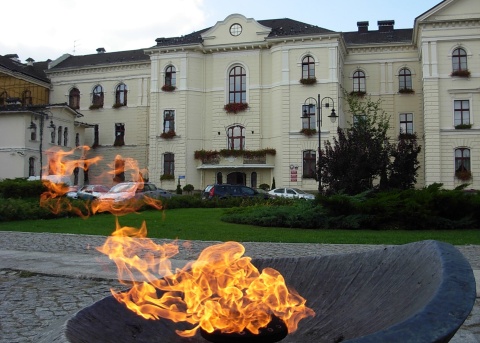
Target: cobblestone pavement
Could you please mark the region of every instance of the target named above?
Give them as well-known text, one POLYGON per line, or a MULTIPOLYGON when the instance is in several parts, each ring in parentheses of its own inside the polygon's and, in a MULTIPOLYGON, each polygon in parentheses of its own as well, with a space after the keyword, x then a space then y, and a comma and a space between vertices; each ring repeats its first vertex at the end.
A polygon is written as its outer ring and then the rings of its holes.
MULTIPOLYGON (((79 310, 109 295, 111 286, 118 289, 122 287, 116 280, 97 278, 81 278, 64 275, 58 276, 40 274, 13 269, 0 269, 0 343, 35 343, 40 341, 47 328, 57 325, 61 326, 67 318, 79 310)), ((39 234, 8 232, 0 232, 0 250, 35 251, 54 253, 75 253, 87 256, 97 256, 101 254, 94 248, 105 243, 105 237, 61 234, 39 234)), ((256 257, 297 256, 314 256, 366 251, 384 247, 376 245, 297 244, 283 243, 253 243, 244 243, 247 256, 256 257)), ((477 299, 474 309, 451 343, 480 343, 480 302, 477 291, 477 299)), ((182 249, 176 258, 184 260, 195 259, 200 251, 215 242, 193 241, 188 248, 182 249)), ((480 271, 480 246, 456 246, 469 261, 473 270, 480 271)), ((156 242, 166 242, 161 239, 156 242)))

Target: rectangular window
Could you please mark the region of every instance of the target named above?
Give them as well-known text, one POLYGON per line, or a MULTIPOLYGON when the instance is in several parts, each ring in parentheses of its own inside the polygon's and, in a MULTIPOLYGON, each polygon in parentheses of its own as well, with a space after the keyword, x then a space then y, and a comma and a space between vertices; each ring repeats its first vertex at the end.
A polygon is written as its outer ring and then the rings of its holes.
POLYGON ((174 175, 174 154, 172 153, 165 153, 164 156, 164 175, 174 175))
POLYGON ((400 116, 400 134, 412 134, 414 133, 413 128, 413 114, 411 113, 401 113, 400 116))
POLYGON ((470 123, 470 111, 469 100, 455 100, 454 103, 454 124, 455 126, 460 125, 469 125, 470 123))
POLYGON ((115 137, 114 146, 121 146, 125 145, 125 139, 124 141, 125 133, 125 124, 121 123, 115 123, 115 137))
POLYGON ((316 129, 316 106, 312 104, 313 105, 302 105, 302 129, 316 129))
POLYGON ((166 110, 164 111, 163 126, 163 132, 166 133, 173 131, 175 131, 175 111, 173 110, 166 110))
POLYGON ((357 114, 353 116, 353 125, 358 125, 356 124, 363 123, 366 119, 366 115, 364 114, 357 114))
POLYGON ((303 152, 303 178, 315 178, 316 176, 316 152, 313 150, 308 150, 303 152))

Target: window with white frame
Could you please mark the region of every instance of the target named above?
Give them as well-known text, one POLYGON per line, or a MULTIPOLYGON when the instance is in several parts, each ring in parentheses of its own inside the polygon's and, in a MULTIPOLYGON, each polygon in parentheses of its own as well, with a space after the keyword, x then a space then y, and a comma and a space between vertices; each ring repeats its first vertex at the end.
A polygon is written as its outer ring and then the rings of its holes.
POLYGON ((469 100, 454 100, 454 126, 456 127, 465 125, 469 125, 471 124, 470 119, 470 104, 469 100))
POLYGON ((314 79, 315 77, 315 62, 312 56, 307 56, 302 59, 302 79, 314 79))
POLYGON ((400 92, 405 91, 409 91, 413 90, 412 85, 412 75, 410 69, 406 68, 402 68, 399 72, 399 90, 400 92))
POLYGON ((400 134, 412 134, 414 133, 413 128, 413 113, 401 113, 399 117, 400 121, 400 134))
POLYGON ((164 175, 169 175, 174 176, 175 162, 174 154, 172 153, 165 153, 163 156, 164 163, 163 168, 164 169, 163 172, 164 175))
POLYGON ((246 73, 244 68, 240 66, 235 66, 230 70, 229 75, 229 103, 246 103, 246 73))
POLYGON ((304 151, 303 152, 303 178, 315 178, 316 176, 316 154, 315 150, 306 150, 304 151))
POLYGON ((103 107, 104 103, 104 96, 103 87, 100 85, 96 85, 93 90, 92 95, 92 106, 99 108, 103 107))
POLYGON ((353 77, 353 92, 360 93, 365 93, 366 91, 366 79, 365 74, 362 70, 358 70, 354 72, 353 77))
POLYGON ((227 129, 228 149, 233 150, 244 150, 245 148, 245 127, 244 127, 240 125, 234 125, 236 126, 232 126, 227 129))
POLYGON ((126 106, 127 104, 127 86, 123 83, 122 83, 118 85, 115 90, 115 102, 114 106, 117 107, 126 106))
POLYGON ((314 104, 304 104, 306 105, 302 105, 302 129, 316 129, 316 105, 314 104))
POLYGON ((173 110, 164 110, 163 121, 163 133, 174 132, 175 130, 175 111, 173 110))
POLYGON ((452 70, 453 72, 464 71, 468 70, 467 63, 467 55, 466 51, 462 48, 457 48, 453 51, 452 56, 452 70))

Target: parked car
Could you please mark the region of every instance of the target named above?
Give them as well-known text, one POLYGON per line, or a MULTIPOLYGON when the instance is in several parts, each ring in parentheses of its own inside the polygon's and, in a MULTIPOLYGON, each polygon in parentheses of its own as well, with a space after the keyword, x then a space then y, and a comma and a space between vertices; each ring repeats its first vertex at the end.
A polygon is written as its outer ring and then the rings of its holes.
POLYGON ((65 196, 72 199, 76 199, 78 198, 77 193, 79 186, 75 185, 73 186, 69 186, 68 189, 67 193, 65 193, 65 196))
POLYGON ((107 193, 110 189, 110 188, 104 185, 85 185, 79 189, 77 193, 77 197, 78 199, 87 200, 93 200, 98 198, 103 194, 107 193))
POLYGON ((303 191, 297 188, 276 188, 268 192, 270 195, 278 197, 279 195, 280 197, 293 198, 304 199, 313 200, 315 199, 315 195, 303 191))
POLYGON ((112 201, 119 202, 127 200, 134 198, 141 199, 146 196, 153 198, 170 198, 175 195, 163 189, 157 187, 153 183, 145 182, 147 183, 139 182, 122 182, 112 187, 108 192, 101 195, 98 199, 101 201, 112 201))
POLYGON ((258 197, 266 199, 270 197, 268 196, 270 195, 261 193, 254 189, 250 187, 241 185, 221 184, 215 184, 211 185, 208 185, 204 190, 202 194, 202 199, 207 200, 214 198, 218 198, 223 199, 231 197, 258 197))

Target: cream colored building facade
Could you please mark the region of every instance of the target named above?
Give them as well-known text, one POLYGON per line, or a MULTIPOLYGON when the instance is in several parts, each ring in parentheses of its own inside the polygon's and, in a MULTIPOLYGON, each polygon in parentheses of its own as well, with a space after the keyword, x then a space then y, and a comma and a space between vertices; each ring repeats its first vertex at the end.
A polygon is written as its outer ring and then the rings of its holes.
POLYGON ((391 118, 391 137, 395 138, 401 133, 417 133, 422 150, 418 182, 419 188, 439 181, 449 189, 467 181, 476 190, 480 188, 480 5, 477 0, 446 0, 416 18, 412 29, 395 29, 393 21, 378 21, 378 28, 369 28, 367 22, 358 22, 358 31, 342 33, 287 19, 257 20, 234 13, 211 27, 182 37, 158 38, 154 47, 134 51, 108 52, 99 49, 97 54, 82 56, 65 55, 53 62, 47 73, 51 81, 50 103, 71 102, 72 90, 79 93, 78 111, 84 115, 84 121, 95 128, 85 131, 85 144, 96 146, 88 154, 102 156, 102 162, 90 168, 90 177, 106 184, 112 184, 113 180, 105 177, 105 171, 112 169, 116 159, 136 158, 145 177, 163 188, 174 190, 177 184, 192 184, 197 190, 216 182, 244 183, 248 186, 271 185, 274 177, 277 187, 287 186, 316 191, 318 186, 311 169, 318 152, 318 109, 322 109, 321 141, 332 140, 338 126, 346 127, 356 120, 343 102, 342 90, 364 92, 374 100, 380 98, 383 108, 391 118), (223 106, 232 102, 248 103, 248 109, 227 113, 223 106), (467 167, 471 177, 464 182, 455 176, 460 167, 467 167), (220 152, 224 149, 254 151, 252 155, 220 152), (339 118, 333 123, 328 116, 333 105, 339 118), (450 76, 455 69, 467 70, 470 75, 450 76), (315 128, 317 132, 310 136, 300 132, 305 128, 315 128), (315 77, 316 83, 303 85, 299 80, 315 77), (119 135, 124 139, 117 145, 119 135))

